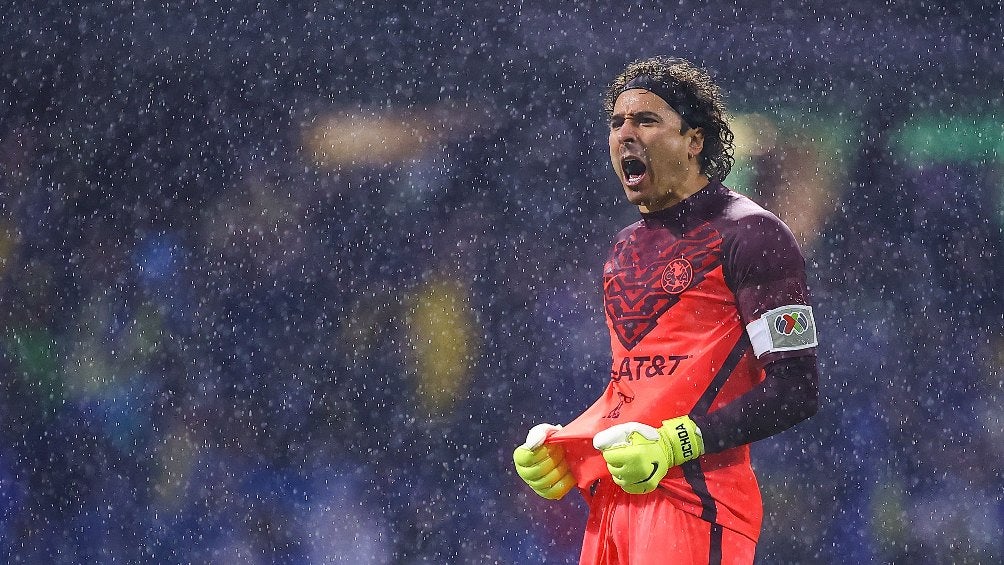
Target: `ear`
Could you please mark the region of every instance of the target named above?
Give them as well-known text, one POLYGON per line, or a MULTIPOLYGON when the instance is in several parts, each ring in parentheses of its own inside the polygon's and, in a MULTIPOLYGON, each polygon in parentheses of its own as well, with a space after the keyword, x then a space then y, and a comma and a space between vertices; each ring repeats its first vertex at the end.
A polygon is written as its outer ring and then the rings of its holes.
POLYGON ((688 132, 689 142, 688 153, 692 156, 696 156, 700 154, 703 149, 704 138, 703 129, 701 128, 693 128, 688 132))

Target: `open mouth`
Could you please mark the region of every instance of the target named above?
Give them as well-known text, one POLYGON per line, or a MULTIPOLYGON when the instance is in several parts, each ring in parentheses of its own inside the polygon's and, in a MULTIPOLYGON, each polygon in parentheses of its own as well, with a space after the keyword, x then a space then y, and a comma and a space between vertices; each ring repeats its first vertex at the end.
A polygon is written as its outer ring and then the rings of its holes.
POLYGON ((645 175, 647 168, 644 162, 635 157, 626 157, 622 159, 622 170, 623 170, 626 183, 630 186, 637 185, 645 175))

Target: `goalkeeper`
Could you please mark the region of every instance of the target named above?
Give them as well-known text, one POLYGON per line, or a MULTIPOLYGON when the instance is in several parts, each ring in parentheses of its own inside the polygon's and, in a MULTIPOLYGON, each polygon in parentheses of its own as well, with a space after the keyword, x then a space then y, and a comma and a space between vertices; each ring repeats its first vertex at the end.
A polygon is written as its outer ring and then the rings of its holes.
POLYGON ((609 85, 604 101, 609 120, 609 158, 629 202, 638 206, 641 218, 618 234, 603 270, 604 309, 611 337, 612 363, 609 383, 599 399, 565 427, 545 423, 534 427, 513 454, 517 473, 535 492, 548 499, 559 499, 577 486, 590 508, 580 560, 581 565, 642 565, 670 563, 752 563, 762 520, 762 501, 750 460, 749 444, 794 426, 817 411, 816 331, 806 285, 805 261, 789 229, 774 215, 722 184, 732 166, 733 140, 719 92, 707 73, 678 58, 656 58, 632 63, 609 85))

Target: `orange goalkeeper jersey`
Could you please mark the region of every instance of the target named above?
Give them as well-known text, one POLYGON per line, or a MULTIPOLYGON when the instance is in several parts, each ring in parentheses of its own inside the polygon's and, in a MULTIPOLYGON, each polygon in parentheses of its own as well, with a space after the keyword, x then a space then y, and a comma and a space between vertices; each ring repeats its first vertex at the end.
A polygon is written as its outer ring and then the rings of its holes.
MULTIPOLYGON (((793 333, 812 325, 805 281, 804 260, 790 231, 780 220, 750 200, 714 182, 674 207, 642 216, 641 220, 621 231, 605 264, 603 283, 605 315, 611 338, 612 362, 609 383, 599 400, 547 441, 564 445, 579 487, 586 489, 598 479, 610 477, 603 458, 590 441, 598 431, 619 423, 637 421, 659 428, 663 420, 686 414, 708 414, 753 389, 764 377, 764 364, 779 358, 815 354, 815 335, 798 337, 793 333), (769 332, 768 338, 758 334, 755 349, 746 326, 769 332), (785 343, 786 334, 797 338, 785 343)), ((762 518, 762 504, 747 444, 703 457, 670 470, 661 482, 679 508, 757 540, 762 518)))

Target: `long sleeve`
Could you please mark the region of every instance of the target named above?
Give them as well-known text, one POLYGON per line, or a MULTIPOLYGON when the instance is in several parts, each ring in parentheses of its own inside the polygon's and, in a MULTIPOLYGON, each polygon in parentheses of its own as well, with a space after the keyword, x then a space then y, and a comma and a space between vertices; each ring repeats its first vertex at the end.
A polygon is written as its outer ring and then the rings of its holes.
POLYGON ((713 412, 703 415, 696 415, 692 418, 701 430, 707 452, 712 453, 759 440, 783 431, 814 415, 818 408, 818 374, 815 355, 776 360, 765 367, 766 377, 759 385, 730 403, 713 412))

